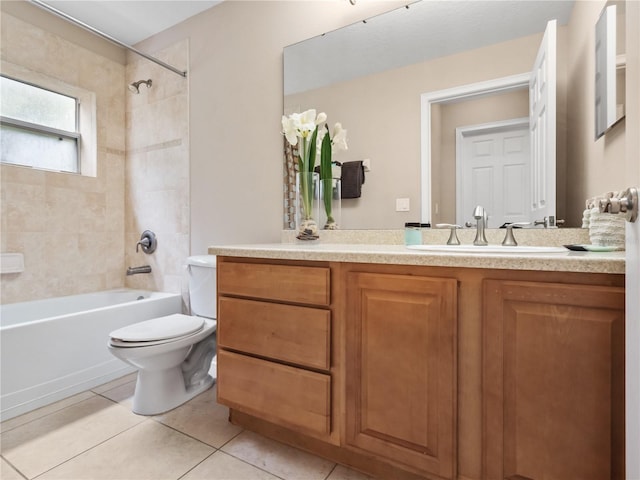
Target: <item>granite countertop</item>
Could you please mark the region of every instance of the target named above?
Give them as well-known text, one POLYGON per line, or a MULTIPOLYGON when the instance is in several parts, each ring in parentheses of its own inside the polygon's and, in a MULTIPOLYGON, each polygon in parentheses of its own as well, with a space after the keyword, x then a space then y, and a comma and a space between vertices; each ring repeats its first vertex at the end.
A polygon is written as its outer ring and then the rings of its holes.
POLYGON ((285 243, 209 246, 209 254, 223 256, 297 260, 389 264, 493 269, 554 271, 625 274, 625 252, 573 252, 568 250, 564 253, 489 253, 477 254, 473 253, 427 252, 407 249, 404 245, 390 244, 368 244, 305 242, 299 241, 295 243, 285 243))

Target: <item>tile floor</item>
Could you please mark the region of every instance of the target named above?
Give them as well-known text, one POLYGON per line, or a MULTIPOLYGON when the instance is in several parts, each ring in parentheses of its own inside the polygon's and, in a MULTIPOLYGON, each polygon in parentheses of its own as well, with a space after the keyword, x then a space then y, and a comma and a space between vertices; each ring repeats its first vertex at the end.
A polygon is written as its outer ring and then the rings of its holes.
POLYGON ((138 416, 130 411, 135 382, 135 373, 75 396, 4 422, 0 426, 0 479, 5 480, 44 479, 77 480, 111 479, 116 480, 197 480, 366 480, 370 477, 323 459, 244 430, 228 422, 228 409, 216 403, 215 386, 182 406, 164 414, 151 417, 138 416))

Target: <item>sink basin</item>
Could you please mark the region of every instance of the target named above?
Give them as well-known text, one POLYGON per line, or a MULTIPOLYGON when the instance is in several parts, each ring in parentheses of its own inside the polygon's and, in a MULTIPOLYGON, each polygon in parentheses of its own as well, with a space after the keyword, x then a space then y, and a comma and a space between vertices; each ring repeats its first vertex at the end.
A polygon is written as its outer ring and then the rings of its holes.
POLYGON ((568 249, 561 247, 533 246, 513 246, 491 245, 485 246, 463 245, 408 245, 407 248, 413 250, 447 253, 484 254, 538 254, 561 253, 567 253, 568 249))

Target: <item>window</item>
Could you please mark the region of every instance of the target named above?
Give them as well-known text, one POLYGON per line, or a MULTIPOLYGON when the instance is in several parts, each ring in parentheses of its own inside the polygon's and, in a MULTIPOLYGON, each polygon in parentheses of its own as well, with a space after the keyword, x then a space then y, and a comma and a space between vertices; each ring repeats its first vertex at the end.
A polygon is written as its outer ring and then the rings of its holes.
POLYGON ((0 106, 1 162, 49 170, 80 173, 80 146, 81 136, 79 126, 79 103, 76 98, 7 77, 0 76, 0 106))

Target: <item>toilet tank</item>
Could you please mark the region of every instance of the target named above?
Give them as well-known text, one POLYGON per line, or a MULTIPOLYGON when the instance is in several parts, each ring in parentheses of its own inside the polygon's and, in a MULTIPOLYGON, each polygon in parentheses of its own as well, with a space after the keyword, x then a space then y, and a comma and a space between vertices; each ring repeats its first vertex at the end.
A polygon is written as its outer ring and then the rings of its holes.
POLYGON ((216 316, 216 257, 213 255, 199 255, 187 257, 187 266, 189 278, 189 291, 191 310, 191 315, 195 315, 214 319, 216 316))

